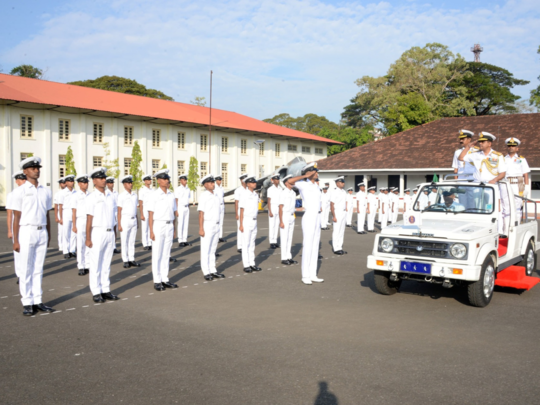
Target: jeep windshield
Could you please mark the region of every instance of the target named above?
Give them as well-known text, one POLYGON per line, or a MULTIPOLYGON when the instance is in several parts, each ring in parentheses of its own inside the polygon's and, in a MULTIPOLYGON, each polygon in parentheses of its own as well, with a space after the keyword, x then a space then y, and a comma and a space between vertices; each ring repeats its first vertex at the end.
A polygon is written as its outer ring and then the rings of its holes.
POLYGON ((419 192, 414 205, 414 211, 428 212, 457 213, 490 214, 494 213, 494 192, 493 188, 484 186, 460 184, 448 185, 442 185, 425 185, 419 192))

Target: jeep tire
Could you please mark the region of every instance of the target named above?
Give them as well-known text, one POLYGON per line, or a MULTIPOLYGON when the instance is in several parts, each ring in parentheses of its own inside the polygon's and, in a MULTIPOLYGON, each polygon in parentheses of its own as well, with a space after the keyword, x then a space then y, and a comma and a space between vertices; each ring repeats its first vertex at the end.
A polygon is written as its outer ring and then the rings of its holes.
POLYGON ((468 285, 468 297, 470 305, 478 307, 486 307, 490 302, 492 298, 495 284, 496 272, 493 259, 490 254, 485 260, 482 266, 479 280, 468 285))
POLYGON ((531 239, 528 243, 523 260, 520 262, 519 266, 521 266, 525 267, 527 276, 532 276, 536 270, 536 266, 537 262, 536 257, 534 250, 533 240, 531 239))
POLYGON ((401 285, 402 280, 397 280, 399 281, 394 282, 389 279, 391 273, 387 272, 378 270, 374 270, 374 278, 375 286, 378 292, 383 295, 392 295, 396 293, 401 285))

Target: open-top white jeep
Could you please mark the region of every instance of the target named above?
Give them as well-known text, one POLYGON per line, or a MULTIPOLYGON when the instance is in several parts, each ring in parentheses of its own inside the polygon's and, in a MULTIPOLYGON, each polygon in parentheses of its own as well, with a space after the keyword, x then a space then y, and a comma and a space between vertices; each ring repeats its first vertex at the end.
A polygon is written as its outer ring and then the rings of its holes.
POLYGON ((372 254, 368 256, 367 267, 373 270, 376 289, 382 294, 389 295, 396 293, 404 280, 441 284, 443 287, 464 286, 468 289, 468 298, 471 305, 484 308, 491 301, 495 285, 524 289, 531 289, 540 279, 532 276, 536 272, 537 252, 540 248, 537 237, 536 206, 532 200, 523 199, 522 216, 517 215, 512 188, 505 182, 493 185, 468 181, 451 181, 422 184, 412 210, 404 213, 404 220, 388 226, 376 237, 372 254), (500 193, 507 193, 510 215, 507 221, 507 238, 499 237, 497 224, 501 218, 500 193), (436 188, 437 194, 433 204, 422 208, 420 198, 425 188, 436 188), (529 219, 527 205, 534 204, 535 217, 529 219))

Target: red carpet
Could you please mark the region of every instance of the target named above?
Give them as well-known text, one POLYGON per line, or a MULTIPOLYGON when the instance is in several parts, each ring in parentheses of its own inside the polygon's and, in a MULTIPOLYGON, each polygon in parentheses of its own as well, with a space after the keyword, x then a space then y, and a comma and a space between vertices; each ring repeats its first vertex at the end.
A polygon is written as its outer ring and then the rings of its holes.
POLYGON ((525 267, 515 265, 509 267, 502 271, 497 274, 497 278, 495 281, 495 285, 503 287, 507 287, 526 290, 529 290, 533 287, 540 282, 540 278, 526 276, 526 271, 525 267))

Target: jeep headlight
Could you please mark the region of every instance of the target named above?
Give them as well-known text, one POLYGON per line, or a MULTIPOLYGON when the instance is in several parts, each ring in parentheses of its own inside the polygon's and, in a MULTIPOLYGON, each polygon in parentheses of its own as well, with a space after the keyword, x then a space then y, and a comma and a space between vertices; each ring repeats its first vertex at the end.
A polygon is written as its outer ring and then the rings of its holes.
POLYGON ((467 249, 465 245, 460 243, 456 243, 451 246, 450 251, 450 252, 454 257, 458 259, 462 259, 467 253, 467 249))
POLYGON ((394 242, 389 238, 384 238, 383 240, 382 238, 381 244, 380 244, 383 251, 389 253, 393 250, 394 246, 394 242))

